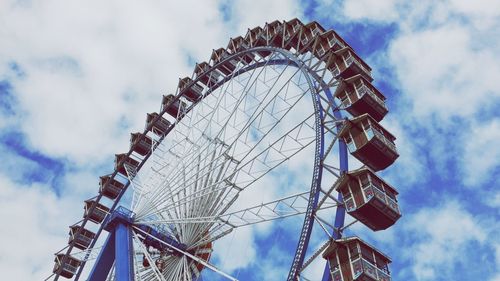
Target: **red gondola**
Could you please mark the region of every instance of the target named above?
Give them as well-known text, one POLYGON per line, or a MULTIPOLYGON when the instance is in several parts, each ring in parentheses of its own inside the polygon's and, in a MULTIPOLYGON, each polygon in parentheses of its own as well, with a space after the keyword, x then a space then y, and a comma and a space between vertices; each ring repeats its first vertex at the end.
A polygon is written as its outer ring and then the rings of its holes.
POLYGON ((175 100, 175 96, 171 94, 168 95, 164 96, 163 95, 162 106, 162 110, 166 110, 166 112, 170 115, 175 118, 179 117, 181 113, 184 113, 187 107, 186 103, 179 100, 175 100))
POLYGON ((128 154, 116 154, 115 157, 115 170, 125 176, 129 175, 128 174, 127 169, 134 171, 136 171, 139 164, 139 162, 138 161, 133 159, 129 156, 126 155, 128 154), (125 166, 126 164, 127 168, 125 166))
POLYGON ((180 92, 182 92, 184 97, 191 102, 195 102, 199 101, 202 96, 203 88, 202 86, 196 83, 194 83, 192 79, 188 77, 186 77, 182 79, 179 79, 178 87, 180 92))
MULTIPOLYGON (((249 43, 241 36, 239 36, 235 38, 231 38, 228 44, 227 49, 231 54, 234 54, 245 50, 249 48, 249 43)), ((252 62, 255 56, 254 54, 249 52, 250 53, 247 53, 241 57, 241 61, 246 64, 248 64, 252 62)))
POLYGON ((356 236, 332 241, 327 249, 323 252, 323 257, 328 260, 330 267, 330 273, 333 281, 391 281, 391 276, 387 265, 391 262, 391 259, 356 236))
POLYGON ((109 212, 109 208, 99 203, 92 199, 90 199, 85 201, 84 210, 84 217, 93 222, 99 224, 101 223, 109 212))
POLYGON ((299 48, 299 39, 301 31, 303 27, 304 26, 302 22, 296 18, 293 19, 289 21, 287 21, 284 25, 284 35, 285 33, 284 40, 285 42, 283 48, 289 50, 293 49, 298 50, 299 48))
POLYGON ((114 179, 112 179, 110 175, 106 175, 108 176, 101 176, 100 179, 100 189, 99 189, 101 194, 106 197, 113 200, 117 198, 117 197, 123 189, 124 188, 124 184, 114 179))
POLYGON ((371 76, 371 70, 370 66, 363 61, 353 50, 351 47, 347 46, 335 52, 335 56, 332 56, 327 63, 326 67, 332 72, 334 76, 346 79, 359 74, 363 75, 368 81, 373 81, 373 78, 371 76))
POLYGON ((194 74, 195 72, 195 76, 200 82, 209 87, 216 84, 218 81, 220 76, 222 75, 221 72, 216 69, 211 70, 213 71, 208 72, 211 68, 211 66, 206 62, 202 62, 197 64, 196 63, 194 74))
POLYGON ((141 133, 132 133, 131 135, 130 142, 131 150, 143 156, 147 155, 151 152, 152 148, 153 142, 151 138, 141 133))
POLYGON ((146 125, 146 130, 151 132, 159 136, 159 137, 163 137, 165 135, 171 124, 168 120, 162 117, 158 118, 159 114, 155 112, 151 113, 147 113, 146 125))
POLYGON ((328 31, 321 34, 316 37, 316 41, 314 47, 313 54, 319 59, 325 59, 325 57, 328 57, 328 53, 332 54, 343 47, 339 36, 332 30, 328 30, 328 31))
POLYGON ((219 48, 219 49, 213 51, 211 56, 211 60, 212 60, 214 65, 215 65, 223 61, 217 68, 220 72, 224 73, 227 76, 231 74, 235 69, 237 65, 237 61, 238 60, 234 59, 224 61, 224 59, 225 59, 230 56, 230 55, 227 50, 223 48, 219 48))
POLYGON ((63 277, 68 278, 68 279, 73 277, 81 263, 81 261, 77 259, 67 255, 65 259, 65 255, 61 253, 56 255, 54 260, 55 264, 53 269, 53 273, 58 273, 63 277), (63 259, 64 259, 64 263, 63 264, 63 259))
POLYGON ((369 169, 363 168, 343 174, 339 181, 337 189, 342 195, 346 210, 351 215, 370 228, 375 231, 386 229, 394 224, 401 216, 396 196, 398 192, 369 169))
POLYGON ((351 120, 346 121, 344 126, 339 133, 339 137, 343 139, 352 155, 375 171, 382 170, 391 165, 399 156, 394 143, 395 137, 385 129, 374 119, 368 114, 364 114, 351 120))
POLYGON ((95 233, 84 228, 78 225, 77 225, 70 226, 69 236, 69 240, 68 243, 81 250, 85 250, 88 248, 92 241, 95 237, 95 233))
POLYGON ((337 88, 334 95, 341 100, 342 106, 352 115, 356 117, 366 113, 371 114, 369 115, 379 123, 388 112, 388 110, 385 104, 385 96, 376 88, 362 75, 358 74, 350 78, 341 81, 341 82, 337 88))

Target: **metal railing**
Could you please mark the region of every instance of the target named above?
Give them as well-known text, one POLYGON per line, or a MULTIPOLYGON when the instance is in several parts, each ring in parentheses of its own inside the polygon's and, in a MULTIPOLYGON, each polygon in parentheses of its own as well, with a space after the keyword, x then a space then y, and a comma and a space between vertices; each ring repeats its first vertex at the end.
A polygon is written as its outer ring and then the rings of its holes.
POLYGON ((376 129, 372 127, 371 128, 371 129, 375 136, 376 137, 389 147, 393 152, 397 153, 397 150, 395 144, 391 141, 386 138, 381 132, 376 129))
POLYGON ((368 94, 371 97, 380 105, 384 108, 387 109, 387 108, 384 101, 380 98, 369 88, 365 85, 360 86, 362 87, 356 87, 356 91, 358 92, 360 99, 364 94, 368 94))
POLYGON ((351 262, 354 273, 354 274, 353 278, 357 278, 359 276, 364 273, 366 275, 374 280, 383 281, 391 281, 391 277, 390 277, 389 273, 379 268, 367 260, 361 257, 351 262))
POLYGON ((380 199, 386 203, 386 205, 398 213, 400 213, 397 201, 396 201, 392 198, 385 193, 387 192, 382 191, 382 189, 372 183, 371 183, 365 187, 363 187, 363 189, 368 200, 372 198, 374 196, 380 199), (371 196, 368 196, 369 191, 371 191, 371 196))
POLYGON ((348 54, 345 58, 346 65, 347 67, 353 63, 354 63, 359 67, 365 72, 369 75, 371 76, 371 71, 366 68, 355 58, 354 57, 349 51, 348 54))

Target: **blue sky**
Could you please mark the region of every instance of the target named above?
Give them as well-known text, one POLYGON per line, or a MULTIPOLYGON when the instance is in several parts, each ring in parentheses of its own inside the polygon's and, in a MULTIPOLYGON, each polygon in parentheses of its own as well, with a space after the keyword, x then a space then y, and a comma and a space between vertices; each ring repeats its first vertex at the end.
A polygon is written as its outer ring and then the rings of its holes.
MULTIPOLYGON (((398 139, 396 143, 401 155, 397 162, 381 174, 400 191, 403 217, 392 229, 374 234, 361 227, 354 227, 353 231, 374 244, 393 258, 392 271, 395 280, 500 280, 500 194, 499 189, 500 163, 500 123, 498 110, 500 101, 500 3, 492 0, 469 1, 461 0, 433 1, 363 0, 341 1, 329 0, 307 1, 281 0, 268 3, 262 0, 254 1, 152 1, 147 3, 87 1, 80 6, 62 1, 51 0, 40 3, 29 1, 1 1, 0 7, 0 216, 4 222, 1 227, 0 272, 10 280, 38 280, 47 276, 52 266, 52 254, 64 246, 67 239, 67 227, 80 219, 84 200, 97 193, 98 176, 111 172, 114 154, 128 149, 129 132, 141 130, 147 113, 158 110, 162 94, 175 91, 178 77, 190 76, 194 62, 207 60, 213 48, 226 45, 229 38, 244 34, 247 29, 276 19, 285 20, 298 16, 304 23, 315 19, 326 28, 335 28, 372 67, 376 86, 387 96, 390 113, 382 122, 398 139), (24 241, 22 248, 11 241, 24 241)), ((274 260, 277 267, 288 268, 287 263, 276 258, 288 250, 269 247, 267 236, 254 232, 245 234, 249 245, 267 245, 267 250, 250 253, 230 266, 245 276, 250 272, 259 278, 274 264, 263 265, 256 260, 274 260)))

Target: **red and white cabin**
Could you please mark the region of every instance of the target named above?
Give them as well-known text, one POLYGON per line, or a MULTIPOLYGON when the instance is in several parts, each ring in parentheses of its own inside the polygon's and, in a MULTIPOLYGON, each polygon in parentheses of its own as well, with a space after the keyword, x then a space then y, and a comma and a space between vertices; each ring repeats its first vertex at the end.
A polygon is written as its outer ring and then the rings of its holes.
POLYGON ((186 103, 179 100, 175 100, 175 96, 171 94, 167 95, 163 95, 162 105, 162 111, 164 110, 170 115, 175 118, 179 117, 181 113, 184 113, 187 107, 186 103))
POLYGON ((127 177, 128 173, 127 174, 127 169, 131 170, 136 171, 140 163, 136 160, 131 158, 131 157, 124 153, 120 154, 115 154, 115 170, 119 173, 127 177), (127 168, 125 168, 125 165, 127 165, 127 168))
POLYGON ((363 115, 347 120, 339 133, 339 137, 343 139, 347 146, 351 154, 374 171, 379 171, 384 169, 391 165, 399 156, 394 143, 396 138, 384 128, 373 118, 368 114, 363 114, 363 115))
POLYGON ((75 258, 70 256, 66 256, 66 258, 64 259, 65 255, 61 253, 56 255, 54 260, 55 264, 53 269, 53 273, 58 273, 63 277, 68 278, 68 279, 73 277, 81 263, 81 261, 75 258), (63 258, 64 262, 63 264, 63 258))
POLYGON ((154 112, 153 113, 149 113, 147 114, 146 125, 146 130, 149 131, 158 136, 161 137, 165 136, 167 131, 169 128, 171 124, 168 120, 162 117, 158 117, 159 115, 158 113, 154 112))
POLYGON ((340 100, 343 108, 345 108, 352 116, 356 117, 367 113, 379 123, 388 112, 388 109, 385 104, 386 97, 362 75, 359 74, 346 79, 342 79, 335 92, 334 96, 340 100))
POLYGON ((100 193, 104 196, 108 198, 113 200, 116 199, 123 189, 124 188, 124 184, 114 179, 112 179, 110 175, 105 175, 107 176, 101 176, 99 186, 100 184, 100 193))
POLYGON ((364 241, 357 237, 350 237, 332 241, 328 247, 323 253, 323 257, 328 260, 332 281, 390 281, 391 279, 388 264, 391 263, 391 259, 364 241))
POLYGON ((69 239, 68 244, 72 245, 76 248, 80 249, 81 250, 86 250, 90 245, 92 241, 95 237, 95 233, 82 227, 78 225, 72 225, 74 226, 70 226, 69 237, 69 239))
POLYGON ((192 79, 188 77, 184 77, 186 78, 179 79, 178 87, 180 92, 182 92, 184 97, 189 101, 194 103, 195 102, 199 101, 202 96, 203 92, 203 87, 197 83, 194 83, 192 79))
POLYGON ((367 168, 362 168, 357 170, 351 171, 342 175, 337 186, 337 191, 341 193, 344 201, 346 211, 352 216, 370 228, 375 231, 386 229, 391 226, 402 216, 398 204, 397 198, 398 193, 396 189, 377 176, 374 172, 367 168))
POLYGON ((216 69, 212 69, 210 65, 206 62, 202 62, 196 64, 194 72, 196 79, 205 85, 209 87, 216 84, 221 76, 222 76, 221 72, 216 69))
POLYGON ((332 73, 335 77, 339 77, 345 79, 349 78, 358 74, 363 75, 368 81, 373 81, 373 78, 371 76, 371 70, 370 66, 361 59, 354 51, 351 47, 347 46, 335 52, 335 56, 331 56, 326 66, 332 73))
POLYGON ((97 224, 101 224, 104 219, 109 212, 110 210, 109 208, 99 203, 92 199, 90 199, 85 201, 84 210, 84 215, 83 217, 97 224))

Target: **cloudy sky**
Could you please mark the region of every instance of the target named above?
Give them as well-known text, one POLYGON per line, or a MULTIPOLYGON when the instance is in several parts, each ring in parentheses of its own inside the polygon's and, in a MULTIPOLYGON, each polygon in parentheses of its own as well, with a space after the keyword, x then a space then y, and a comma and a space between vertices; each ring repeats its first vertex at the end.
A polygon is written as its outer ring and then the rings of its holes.
MULTIPOLYGON (((147 113, 158 110, 162 94, 174 92, 179 78, 190 75, 196 62, 207 60, 213 48, 226 45, 229 38, 244 34, 247 28, 265 24, 275 19, 286 20, 297 17, 304 22, 315 20, 341 34, 374 69, 375 85, 387 96, 390 113, 382 123, 398 137, 399 160, 383 174, 399 191, 404 216, 392 229, 375 234, 361 230, 366 238, 393 258, 392 271, 395 280, 500 280, 500 141, 500 2, 493 0, 445 0, 441 1, 355 0, 345 2, 332 0, 300 1, 289 0, 195 1, 59 1, 1 0, 0 5, 0 197, 0 271, 5 280, 39 280, 50 275, 54 253, 67 243, 67 227, 80 219, 84 201, 97 193, 98 176, 111 172, 114 154, 128 149, 129 132, 141 130, 147 113)), ((259 252, 237 265, 241 271, 268 272, 272 264, 259 264, 259 252)))

